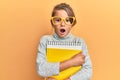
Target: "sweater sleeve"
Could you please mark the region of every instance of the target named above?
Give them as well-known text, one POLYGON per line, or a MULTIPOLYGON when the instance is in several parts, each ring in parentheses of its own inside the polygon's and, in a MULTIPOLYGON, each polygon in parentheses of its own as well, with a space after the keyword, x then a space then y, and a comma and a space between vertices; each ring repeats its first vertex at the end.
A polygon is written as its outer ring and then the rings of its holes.
POLYGON ((38 51, 36 59, 37 69, 38 74, 43 77, 47 77, 59 74, 59 65, 60 63, 59 62, 55 63, 51 63, 47 62, 46 57, 46 41, 47 41, 46 37, 43 37, 40 41, 38 48, 38 51))
POLYGON ((82 69, 75 74, 70 77, 71 80, 90 80, 90 79, 92 76, 92 65, 89 54, 88 55, 88 50, 86 45, 84 41, 81 39, 82 45, 82 49, 83 53, 85 56, 85 62, 82 67, 82 69))

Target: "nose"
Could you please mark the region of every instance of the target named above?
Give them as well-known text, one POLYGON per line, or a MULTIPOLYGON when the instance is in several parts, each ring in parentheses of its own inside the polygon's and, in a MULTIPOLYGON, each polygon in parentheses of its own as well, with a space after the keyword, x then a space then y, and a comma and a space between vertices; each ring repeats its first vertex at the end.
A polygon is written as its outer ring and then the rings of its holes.
POLYGON ((65 26, 65 24, 64 19, 61 23, 61 26, 65 26))

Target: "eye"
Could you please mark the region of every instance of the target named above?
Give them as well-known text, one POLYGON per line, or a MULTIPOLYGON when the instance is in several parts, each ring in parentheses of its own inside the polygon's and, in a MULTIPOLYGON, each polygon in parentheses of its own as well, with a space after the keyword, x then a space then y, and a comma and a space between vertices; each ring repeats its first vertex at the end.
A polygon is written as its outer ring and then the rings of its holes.
POLYGON ((70 22, 70 19, 66 19, 66 22, 70 22))
POLYGON ((74 23, 73 22, 73 18, 72 17, 68 17, 67 19, 66 17, 66 22, 74 23))
POLYGON ((56 22, 61 22, 61 18, 54 18, 53 20, 56 22))

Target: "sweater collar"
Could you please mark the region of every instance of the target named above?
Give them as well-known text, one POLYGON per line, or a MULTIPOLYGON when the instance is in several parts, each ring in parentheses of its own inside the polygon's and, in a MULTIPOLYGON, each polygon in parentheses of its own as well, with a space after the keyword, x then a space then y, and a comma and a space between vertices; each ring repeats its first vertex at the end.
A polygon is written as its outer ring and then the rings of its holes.
POLYGON ((63 38, 59 37, 55 32, 53 35, 53 36, 55 39, 60 40, 64 40, 71 39, 72 38, 72 34, 70 33, 66 36, 63 38))

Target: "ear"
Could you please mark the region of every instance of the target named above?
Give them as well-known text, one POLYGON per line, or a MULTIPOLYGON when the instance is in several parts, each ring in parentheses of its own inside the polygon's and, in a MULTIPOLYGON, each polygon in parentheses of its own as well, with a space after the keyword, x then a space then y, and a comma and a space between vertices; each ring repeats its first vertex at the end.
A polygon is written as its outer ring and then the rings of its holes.
POLYGON ((52 20, 50 20, 50 22, 52 26, 53 28, 54 26, 52 22, 52 20))

